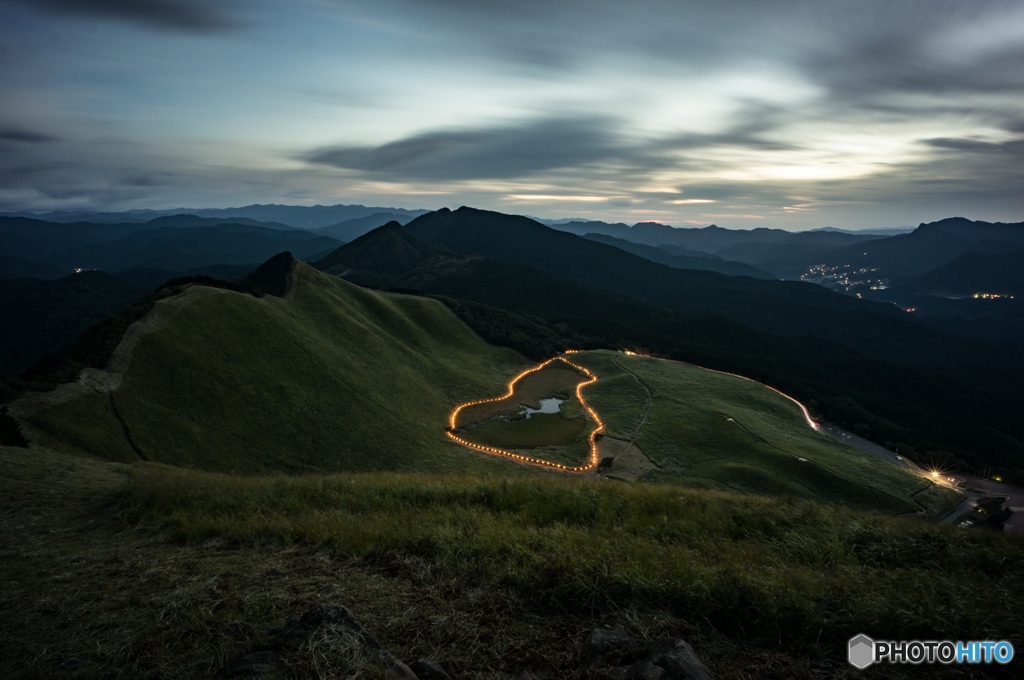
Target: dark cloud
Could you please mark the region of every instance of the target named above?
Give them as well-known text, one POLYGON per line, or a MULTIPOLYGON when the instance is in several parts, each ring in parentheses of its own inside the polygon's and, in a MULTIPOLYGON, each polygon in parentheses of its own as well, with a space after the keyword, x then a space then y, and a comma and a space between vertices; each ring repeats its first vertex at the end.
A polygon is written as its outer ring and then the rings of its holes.
POLYGON ((39 144, 57 141, 56 137, 49 135, 18 128, 9 128, 0 128, 0 142, 10 142, 30 144, 39 144))
POLYGON ((164 185, 166 182, 160 179, 155 175, 150 173, 136 173, 125 176, 116 183, 120 186, 137 187, 155 187, 164 185))
POLYGON ((797 144, 770 138, 768 134, 794 119, 794 112, 780 106, 764 102, 748 101, 731 118, 730 125, 720 132, 703 134, 689 133, 681 134, 658 141, 657 148, 677 150, 695 150, 713 147, 731 146, 764 151, 773 151, 794 150, 802 147, 797 144))
POLYGON ((784 108, 757 102, 746 102, 723 131, 711 134, 680 134, 649 140, 628 140, 623 133, 624 122, 605 118, 559 118, 481 129, 431 131, 377 146, 343 146, 319 148, 302 156, 307 162, 330 165, 338 168, 423 180, 442 180, 482 178, 505 179, 526 177, 567 168, 577 170, 589 166, 592 177, 600 173, 599 165, 609 165, 618 180, 639 179, 655 169, 694 169, 700 164, 696 153, 703 149, 732 146, 765 151, 791 150, 801 148, 794 144, 771 139, 767 135, 790 119, 784 108))
POLYGON ((101 19, 112 19, 136 24, 149 28, 188 32, 209 33, 227 30, 238 26, 238 20, 228 11, 234 3, 218 0, 207 1, 197 0, 14 0, 46 13, 101 19))
POLYGON ((842 100, 857 100, 867 97, 909 93, 918 94, 946 95, 968 93, 992 94, 1020 92, 1024 85, 1024 49, 1017 48, 1001 50, 972 59, 940 61, 926 51, 919 38, 896 35, 872 38, 837 54, 810 56, 805 68, 814 80, 828 88, 832 94, 842 100))
POLYGON ((931 138, 922 142, 931 147, 959 152, 1008 155, 1024 160, 1024 139, 1018 139, 999 142, 988 142, 981 140, 954 138, 931 138))
POLYGON ((348 146, 317 149, 305 156, 306 161, 341 168, 410 178, 443 180, 485 178, 514 178, 559 168, 577 167, 617 156, 623 152, 610 121, 602 119, 553 119, 495 128, 429 132, 378 146, 348 146))

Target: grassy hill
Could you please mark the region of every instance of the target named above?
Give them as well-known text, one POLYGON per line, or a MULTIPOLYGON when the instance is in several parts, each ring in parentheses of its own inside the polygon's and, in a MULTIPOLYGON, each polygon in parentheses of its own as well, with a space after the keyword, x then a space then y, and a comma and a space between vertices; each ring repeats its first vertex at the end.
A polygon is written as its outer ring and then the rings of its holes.
POLYGON ((592 370, 600 380, 587 389, 586 398, 602 417, 610 437, 634 442, 659 468, 646 473, 644 479, 694 487, 778 496, 792 496, 897 514, 922 510, 932 515, 942 515, 962 500, 960 495, 811 429, 796 403, 759 383, 681 363, 604 351, 573 353, 573 361, 592 370))
MULTIPOLYGON (((453 308, 484 337, 498 344, 510 343, 532 359, 545 359, 561 348, 644 347, 665 356, 744 375, 773 385, 815 407, 823 417, 846 428, 869 427, 873 441, 910 444, 921 452, 936 452, 935 458, 950 458, 948 451, 978 467, 989 464, 1024 473, 1021 463, 1024 414, 1018 382, 1020 357, 1009 348, 947 341, 948 336, 927 331, 913 320, 892 320, 905 332, 899 353, 883 362, 846 343, 805 335, 794 337, 768 334, 715 315, 690 316, 606 290, 586 286, 525 264, 498 261, 477 255, 436 256, 425 240, 396 225, 372 232, 340 248, 315 266, 339 262, 338 273, 380 286, 416 290, 457 300, 453 308), (408 262, 412 269, 395 276, 400 262, 408 262)), ((889 329, 869 316, 861 318, 861 332, 884 336, 889 329)), ((594 247, 616 252, 614 248, 577 239, 594 247)), ((519 217, 533 230, 544 227, 519 217)), ((742 279, 754 285, 779 283, 742 279)), ((844 297, 819 288, 820 293, 836 298, 844 297)), ((704 274, 663 268, 683 274, 704 274)), ((638 259, 620 251, 622 257, 638 259)))
POLYGON ((40 431, 95 455, 125 462, 136 457, 123 437, 112 407, 123 420, 133 445, 149 460, 180 466, 244 472, 334 470, 490 470, 511 468, 510 464, 471 454, 447 442, 442 432, 449 412, 456 404, 481 394, 502 390, 507 377, 523 367, 522 359, 509 350, 487 346, 442 305, 430 299, 377 294, 296 263, 294 296, 258 298, 227 290, 188 288, 195 299, 175 313, 163 328, 141 337, 120 387, 112 393, 110 406, 105 397, 94 393, 37 412, 29 422, 40 431))
MULTIPOLYGON (((442 432, 456 404, 503 394, 507 379, 524 367, 523 359, 511 351, 486 345, 437 300, 369 291, 316 270, 283 253, 264 264, 245 281, 242 290, 267 290, 261 298, 234 290, 192 285, 166 293, 126 337, 136 341, 128 364, 123 340, 106 371, 86 370, 92 384, 108 386, 33 412, 26 420, 46 438, 101 457, 126 463, 140 459, 185 467, 246 473, 398 470, 407 471, 497 471, 532 475, 536 471, 450 444, 442 432)), ((779 496, 790 495, 897 514, 946 507, 953 499, 926 490, 929 485, 809 430, 793 403, 753 382, 666 362, 637 359, 607 351, 575 354, 601 378, 585 395, 609 425, 609 435, 632 440, 660 467, 645 479, 779 496)), ((544 432, 522 432, 523 423, 488 424, 470 437, 512 449, 547 444, 568 448, 529 454, 576 466, 587 456, 586 432, 578 410, 558 414, 537 416, 527 424, 544 432)))

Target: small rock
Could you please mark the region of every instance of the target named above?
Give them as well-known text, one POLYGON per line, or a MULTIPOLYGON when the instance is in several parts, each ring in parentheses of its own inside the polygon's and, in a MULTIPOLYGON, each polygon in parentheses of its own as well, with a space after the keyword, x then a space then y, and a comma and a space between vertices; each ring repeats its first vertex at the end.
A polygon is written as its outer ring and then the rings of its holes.
POLYGON ((290 639, 306 639, 322 626, 342 625, 355 631, 366 645, 380 654, 385 649, 370 631, 366 629, 352 612, 342 605, 334 603, 324 603, 315 606, 308 610, 300 617, 292 618, 280 628, 269 630, 268 635, 290 639))
POLYGON ((397 680, 420 680, 413 671, 414 670, 398 661, 389 651, 382 649, 376 653, 381 655, 381 660, 387 662, 387 677, 397 680))
POLYGON ((677 638, 656 649, 645 660, 659 667, 665 671, 664 680, 714 680, 714 676, 695 654, 689 644, 681 639, 677 638))
POLYGON ((641 661, 628 666, 624 666, 612 669, 602 669, 597 671, 599 675, 610 680, 662 680, 665 676, 665 671, 661 668, 652 664, 647 661, 641 661))
POLYGON ((643 642, 629 637, 619 629, 593 629, 587 639, 584 646, 586 654, 585 665, 591 669, 598 665, 602 657, 611 652, 635 649, 643 645, 643 642))
POLYGON ((60 664, 60 668, 65 669, 69 669, 75 667, 85 659, 85 657, 81 655, 75 655, 70 657, 66 660, 60 664))
POLYGON ((419 680, 451 680, 450 676, 437 664, 425 658, 419 658, 411 667, 411 669, 419 680))
POLYGON ((657 678, 664 680, 714 680, 714 676, 694 653, 689 644, 679 638, 651 641, 639 640, 628 637, 621 630, 595 629, 590 634, 584 646, 587 666, 592 669, 597 667, 603 659, 614 652, 619 653, 611 658, 624 665, 608 669, 602 669, 597 672, 610 680, 653 680, 657 678), (656 667, 658 672, 651 670, 648 666, 656 667))
POLYGON ((263 574, 261 578, 265 579, 267 578, 283 576, 283 572, 276 569, 270 569, 263 574))
POLYGON ((256 676, 271 670, 280 657, 275 651, 265 650, 247 655, 222 667, 220 673, 223 677, 232 678, 249 677, 256 676))

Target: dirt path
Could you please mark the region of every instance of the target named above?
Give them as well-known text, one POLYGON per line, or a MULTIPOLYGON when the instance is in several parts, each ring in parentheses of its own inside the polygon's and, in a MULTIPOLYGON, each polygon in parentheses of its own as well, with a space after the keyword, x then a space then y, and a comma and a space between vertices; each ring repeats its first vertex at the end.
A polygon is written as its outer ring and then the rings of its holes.
POLYGON ((47 442, 49 438, 30 424, 27 419, 39 411, 91 394, 97 394, 106 401, 111 415, 118 424, 124 442, 139 460, 146 461, 150 458, 143 452, 131 437, 129 428, 116 405, 114 393, 122 385, 124 376, 130 366, 134 351, 144 336, 162 330, 178 312, 199 300, 212 295, 230 293, 225 290, 200 286, 189 286, 179 293, 158 301, 150 312, 129 326, 114 352, 106 369, 84 368, 75 382, 61 385, 49 392, 27 392, 9 405, 7 411, 19 424, 26 439, 36 444, 47 442))
POLYGON ((226 294, 230 291, 200 286, 190 286, 182 292, 159 301, 149 313, 129 326, 114 352, 106 369, 87 368, 83 369, 76 382, 63 384, 48 392, 27 392, 8 406, 8 413, 26 427, 25 420, 39 411, 86 395, 96 393, 106 396, 117 390, 122 384, 124 375, 130 365, 134 351, 142 338, 165 327, 178 312, 200 299, 217 294, 226 294))
POLYGON ((606 436, 598 443, 600 459, 613 458, 612 467, 599 475, 605 478, 631 482, 636 481, 649 471, 659 469, 659 465, 650 459, 637 444, 641 432, 648 419, 653 406, 654 392, 634 373, 624 366, 615 357, 614 362, 618 367, 631 375, 640 387, 645 390, 646 402, 641 414, 640 420, 632 432, 628 441, 606 436))
POLYGON ((642 412, 642 416, 640 421, 635 428, 631 436, 630 442, 634 444, 639 437, 641 429, 646 423, 653 405, 653 400, 654 392, 632 371, 624 366, 619 362, 617 357, 612 359, 618 367, 631 375, 639 386, 642 387, 646 395, 646 404, 642 412))

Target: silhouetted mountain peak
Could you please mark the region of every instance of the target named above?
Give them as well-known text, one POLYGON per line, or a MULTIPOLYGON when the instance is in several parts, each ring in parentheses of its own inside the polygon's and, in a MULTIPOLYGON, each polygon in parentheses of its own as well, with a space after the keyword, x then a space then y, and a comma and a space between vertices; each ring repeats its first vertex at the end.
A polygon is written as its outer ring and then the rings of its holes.
POLYGON ((288 287, 288 277, 296 261, 290 251, 284 251, 270 258, 241 280, 241 285, 259 295, 268 294, 280 297, 284 296, 288 287))
POLYGON ((452 255, 447 249, 440 245, 421 238, 396 221, 391 221, 338 248, 324 258, 312 264, 318 269, 366 285, 381 285, 391 278, 411 270, 426 260, 435 257, 452 255))
POLYGON ((976 242, 985 241, 1002 241, 1015 244, 1024 244, 1024 223, 1010 223, 975 221, 961 217, 952 217, 930 223, 923 223, 910 235, 916 238, 928 237, 938 234, 949 235, 976 242))

